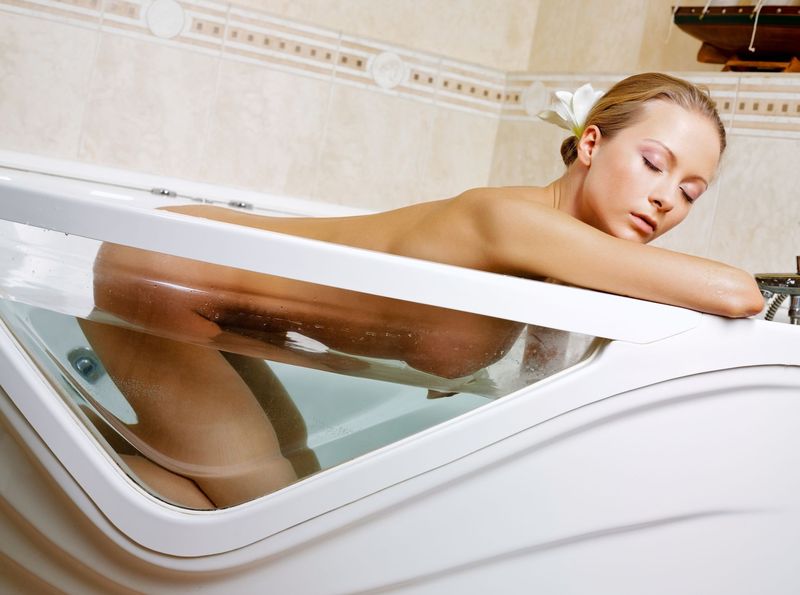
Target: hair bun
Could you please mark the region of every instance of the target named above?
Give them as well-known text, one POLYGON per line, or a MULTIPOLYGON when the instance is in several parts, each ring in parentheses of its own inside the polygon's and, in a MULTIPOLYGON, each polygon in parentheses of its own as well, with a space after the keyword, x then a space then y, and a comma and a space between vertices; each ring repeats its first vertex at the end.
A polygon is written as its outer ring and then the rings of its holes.
POLYGON ((567 167, 570 165, 577 159, 577 153, 578 139, 573 134, 562 141, 560 150, 563 161, 567 167))

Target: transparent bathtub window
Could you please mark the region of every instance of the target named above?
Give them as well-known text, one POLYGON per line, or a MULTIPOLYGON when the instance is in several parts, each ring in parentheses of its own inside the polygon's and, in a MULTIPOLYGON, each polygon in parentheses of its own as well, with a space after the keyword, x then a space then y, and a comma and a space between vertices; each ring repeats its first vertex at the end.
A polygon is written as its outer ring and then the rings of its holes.
POLYGON ((210 509, 227 507, 258 498, 315 473, 374 450, 482 406, 583 361, 603 343, 594 338, 492 318, 253 273, 95 241, 11 223, 0 222, 0 316, 28 354, 95 437, 136 482, 164 500, 187 508, 210 509))

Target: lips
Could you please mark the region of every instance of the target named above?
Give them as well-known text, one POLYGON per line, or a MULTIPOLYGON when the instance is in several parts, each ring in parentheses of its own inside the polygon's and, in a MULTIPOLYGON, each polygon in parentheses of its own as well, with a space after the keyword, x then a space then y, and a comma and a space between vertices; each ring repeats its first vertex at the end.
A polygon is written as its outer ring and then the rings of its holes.
POLYGON ((631 215, 634 225, 640 230, 645 233, 651 234, 656 232, 657 224, 656 220, 647 214, 639 213, 631 213, 631 215))

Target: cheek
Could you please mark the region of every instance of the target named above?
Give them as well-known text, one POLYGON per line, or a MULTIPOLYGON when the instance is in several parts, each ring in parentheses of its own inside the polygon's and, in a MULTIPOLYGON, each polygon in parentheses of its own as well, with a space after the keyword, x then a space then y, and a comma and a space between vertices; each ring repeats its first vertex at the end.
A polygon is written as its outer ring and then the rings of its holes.
POLYGON ((670 216, 662 224, 662 228, 656 237, 660 236, 674 228, 684 221, 689 214, 690 210, 688 206, 675 207, 670 213, 670 216))
POLYGON ((612 160, 607 158, 589 173, 595 175, 590 186, 590 199, 594 210, 599 213, 604 212, 609 215, 620 209, 627 211, 638 199, 647 195, 646 179, 631 160, 621 157, 617 157, 612 160))
POLYGON ((598 161, 595 168, 599 183, 611 199, 643 192, 648 179, 642 165, 641 159, 638 153, 632 153, 628 151, 607 151, 598 161))

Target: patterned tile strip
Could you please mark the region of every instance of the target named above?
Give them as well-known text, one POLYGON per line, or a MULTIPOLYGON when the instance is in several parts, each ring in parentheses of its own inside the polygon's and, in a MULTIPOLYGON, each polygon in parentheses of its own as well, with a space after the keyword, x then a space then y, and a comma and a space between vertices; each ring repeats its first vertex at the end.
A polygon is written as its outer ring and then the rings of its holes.
POLYGON ((5 12, 43 18, 83 27, 96 28, 100 21, 101 12, 99 8, 85 8, 79 5, 74 5, 64 2, 51 2, 45 3, 35 0, 0 0, 0 10, 5 12))

